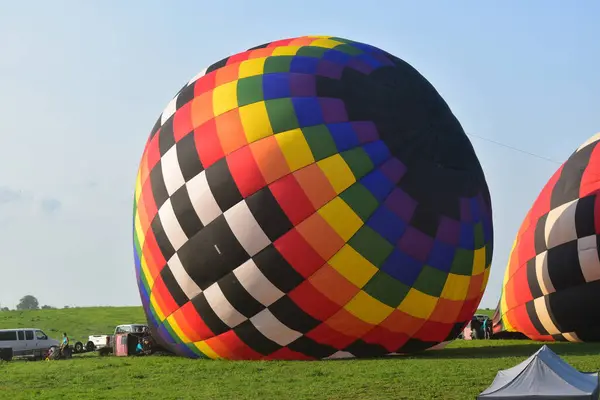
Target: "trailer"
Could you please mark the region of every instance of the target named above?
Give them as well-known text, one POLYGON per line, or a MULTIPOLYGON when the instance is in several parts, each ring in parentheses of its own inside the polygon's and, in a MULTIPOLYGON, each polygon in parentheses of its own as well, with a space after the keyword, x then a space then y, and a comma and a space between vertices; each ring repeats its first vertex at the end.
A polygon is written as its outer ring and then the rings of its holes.
POLYGON ((85 348, 93 348, 87 351, 93 351, 97 350, 102 352, 103 354, 107 353, 114 352, 115 343, 114 342, 115 336, 122 334, 132 334, 136 336, 145 335, 149 333, 149 329, 148 325, 142 324, 123 324, 115 327, 114 333, 105 335, 89 335, 88 343, 85 348))

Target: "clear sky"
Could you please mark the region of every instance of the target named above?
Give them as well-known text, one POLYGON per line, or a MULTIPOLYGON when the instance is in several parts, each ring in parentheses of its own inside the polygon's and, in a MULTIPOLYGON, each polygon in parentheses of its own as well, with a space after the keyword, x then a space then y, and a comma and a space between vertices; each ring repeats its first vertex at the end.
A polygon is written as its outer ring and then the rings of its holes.
MULTIPOLYGON (((135 279, 132 251, 132 208, 134 181, 145 141, 160 112, 180 87, 204 67, 227 56, 265 42, 308 34, 334 35, 372 44, 392 53, 414 66, 436 87, 458 117, 466 132, 563 162, 588 136, 600 131, 600 2, 593 0, 570 2, 550 0, 525 1, 380 1, 366 2, 333 0, 273 1, 161 1, 155 0, 23 2, 0 0, 0 305, 14 307, 22 295, 33 294, 45 305, 140 305, 135 279)), ((492 193, 496 242, 491 277, 481 306, 495 308, 513 238, 528 208, 558 165, 472 137, 492 193)))

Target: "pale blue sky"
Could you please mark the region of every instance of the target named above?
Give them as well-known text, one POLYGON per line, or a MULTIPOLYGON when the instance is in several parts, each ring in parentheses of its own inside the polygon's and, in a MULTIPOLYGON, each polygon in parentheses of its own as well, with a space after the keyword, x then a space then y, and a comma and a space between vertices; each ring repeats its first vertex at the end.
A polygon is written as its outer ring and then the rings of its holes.
MULTIPOLYGON (((312 34, 334 35, 369 43, 390 52, 412 64, 434 85, 449 104, 467 132, 562 161, 584 140, 600 130, 600 25, 599 1, 392 1, 366 2, 333 0, 220 2, 136 0, 120 1, 41 1, 21 2, 0 0, 0 250, 0 304, 13 307, 22 295, 35 294, 44 305, 139 305, 132 255, 131 222, 133 188, 139 160, 149 131, 165 105, 184 83, 209 64, 250 47, 281 38, 312 34)), ((490 186, 493 201, 496 244, 491 275, 482 306, 495 308, 513 238, 528 208, 557 165, 472 137, 490 186)))

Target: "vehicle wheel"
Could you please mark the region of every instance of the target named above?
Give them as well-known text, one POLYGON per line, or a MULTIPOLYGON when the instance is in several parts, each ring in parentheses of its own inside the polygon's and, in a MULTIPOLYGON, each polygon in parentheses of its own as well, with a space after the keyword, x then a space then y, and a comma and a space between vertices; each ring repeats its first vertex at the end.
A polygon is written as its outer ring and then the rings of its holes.
POLYGON ((82 343, 78 341, 78 342, 75 343, 74 350, 75 353, 82 353, 84 348, 82 343))
POLYGON ((94 344, 92 341, 88 341, 86 345, 86 349, 89 353, 90 352, 94 351, 96 346, 94 344))

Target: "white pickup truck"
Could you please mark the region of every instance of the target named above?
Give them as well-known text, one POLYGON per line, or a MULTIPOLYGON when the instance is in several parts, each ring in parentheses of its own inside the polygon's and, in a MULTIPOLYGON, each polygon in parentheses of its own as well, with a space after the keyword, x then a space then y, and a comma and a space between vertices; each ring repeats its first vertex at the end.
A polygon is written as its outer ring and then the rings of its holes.
POLYGON ((109 335, 90 335, 88 339, 87 349, 90 351, 99 350, 103 348, 112 348, 114 335, 122 333, 142 333, 149 330, 149 326, 142 324, 125 324, 116 326, 114 333, 109 335))

